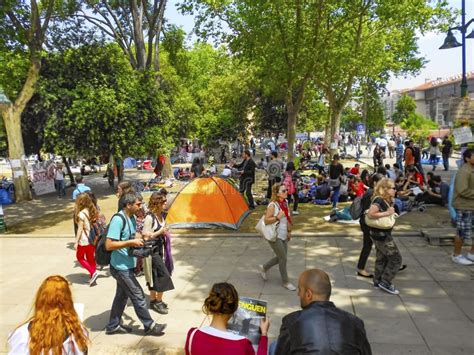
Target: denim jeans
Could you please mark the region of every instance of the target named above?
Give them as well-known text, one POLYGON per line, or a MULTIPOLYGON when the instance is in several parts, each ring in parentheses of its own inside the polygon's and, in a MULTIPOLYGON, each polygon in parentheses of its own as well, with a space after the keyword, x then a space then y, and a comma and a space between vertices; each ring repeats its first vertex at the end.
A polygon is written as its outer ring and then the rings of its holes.
POLYGON ((65 181, 63 180, 55 180, 55 188, 57 192, 58 197, 62 197, 66 195, 65 188, 65 181))
POLYGON ((333 208, 336 208, 337 204, 339 200, 340 192, 340 186, 335 186, 333 187, 332 204, 333 208))
POLYGON ((108 331, 115 329, 120 324, 123 313, 127 303, 128 298, 130 298, 137 316, 144 326, 145 330, 146 331, 154 325, 154 322, 150 315, 144 293, 134 274, 134 269, 125 270, 125 271, 114 269, 111 264, 110 268, 110 272, 116 281, 117 284, 116 289, 116 293, 113 302, 109 322, 106 328, 108 331))
POLYGON ((399 166, 400 170, 402 171, 404 170, 403 165, 403 157, 398 157, 396 161, 396 162, 399 166))

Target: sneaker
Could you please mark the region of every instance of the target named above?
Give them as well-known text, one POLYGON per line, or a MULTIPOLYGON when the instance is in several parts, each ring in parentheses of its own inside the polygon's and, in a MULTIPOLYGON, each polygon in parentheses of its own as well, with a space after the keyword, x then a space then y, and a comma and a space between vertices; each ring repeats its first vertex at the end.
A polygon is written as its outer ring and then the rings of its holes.
POLYGON ((466 254, 466 258, 469 260, 474 262, 474 254, 473 254, 469 252, 466 254))
POLYGON ((452 261, 457 264, 462 265, 468 266, 474 264, 474 261, 472 261, 461 254, 457 256, 452 255, 452 261))
POLYGON ((160 336, 164 335, 164 331, 167 325, 165 324, 161 324, 155 323, 150 329, 146 330, 145 331, 145 335, 160 336))
POLYGON ((289 283, 285 283, 287 284, 283 284, 283 287, 291 291, 295 291, 296 289, 296 288, 293 284, 289 283))
POLYGON ((290 214, 294 215, 298 215, 301 214, 297 211, 294 211, 290 214))
POLYGON ((386 292, 394 295, 398 295, 399 294, 399 290, 395 289, 394 285, 383 281, 382 281, 378 283, 378 287, 386 292))
POLYGON ((105 333, 106 335, 123 334, 127 334, 132 332, 132 328, 121 324, 114 329, 110 330, 106 329, 105 333))
POLYGON ((91 287, 97 284, 96 281, 99 275, 96 270, 96 272, 92 275, 92 276, 89 281, 89 284, 91 287))
POLYGON ((164 306, 163 302, 151 302, 150 304, 150 308, 158 313, 163 314, 168 314, 168 309, 164 306))

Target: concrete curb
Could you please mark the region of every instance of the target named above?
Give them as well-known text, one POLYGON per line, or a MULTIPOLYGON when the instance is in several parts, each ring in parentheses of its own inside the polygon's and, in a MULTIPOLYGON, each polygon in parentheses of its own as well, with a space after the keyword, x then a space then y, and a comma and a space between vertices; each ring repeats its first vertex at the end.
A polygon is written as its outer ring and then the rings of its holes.
MULTIPOLYGON (((206 238, 227 238, 231 237, 242 238, 261 238, 260 234, 254 233, 194 233, 174 233, 172 238, 186 239, 195 238, 199 239, 206 238)), ((344 237, 361 236, 362 232, 358 231, 346 232, 297 232, 292 234, 293 237, 302 238, 335 237, 335 238, 344 237)), ((23 238, 40 238, 63 239, 73 239, 74 235, 39 235, 17 234, 1 234, 0 238, 4 239, 23 238)), ((407 231, 392 232, 394 237, 417 237, 423 236, 423 230, 418 231, 412 231, 406 232, 407 231)), ((452 232, 449 230, 437 230, 442 233, 447 233, 452 232)))

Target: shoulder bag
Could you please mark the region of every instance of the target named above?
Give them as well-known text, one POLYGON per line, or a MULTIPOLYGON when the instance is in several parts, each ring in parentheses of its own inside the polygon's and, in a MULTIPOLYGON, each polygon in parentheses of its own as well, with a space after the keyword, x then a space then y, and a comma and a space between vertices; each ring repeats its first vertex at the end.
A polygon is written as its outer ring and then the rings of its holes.
POLYGON ((394 227, 396 218, 399 216, 395 213, 391 215, 383 217, 375 218, 370 218, 367 213, 365 217, 365 222, 369 227, 377 229, 386 230, 392 229, 394 227))
MULTIPOLYGON (((268 241, 273 242, 275 242, 277 238, 277 227, 279 223, 278 221, 272 224, 270 224, 266 225, 264 221, 265 217, 265 213, 259 221, 255 227, 258 233, 262 236, 268 241)), ((275 207, 274 215, 275 217, 279 214, 279 209, 278 205, 274 202, 271 203, 273 203, 275 207)))

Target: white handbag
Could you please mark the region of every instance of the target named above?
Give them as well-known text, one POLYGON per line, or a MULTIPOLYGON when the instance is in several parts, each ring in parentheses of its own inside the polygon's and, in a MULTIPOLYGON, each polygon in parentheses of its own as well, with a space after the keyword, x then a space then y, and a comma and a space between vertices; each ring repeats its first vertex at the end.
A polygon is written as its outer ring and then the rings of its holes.
MULTIPOLYGON (((255 227, 258 233, 264 237, 267 240, 271 242, 275 242, 277 238, 277 227, 279 222, 278 221, 272 224, 270 224, 266 225, 264 221, 265 217, 265 215, 263 215, 255 227)), ((273 202, 272 203, 274 204, 275 208, 274 214, 275 218, 277 216, 279 212, 279 208, 277 204, 273 202)))

